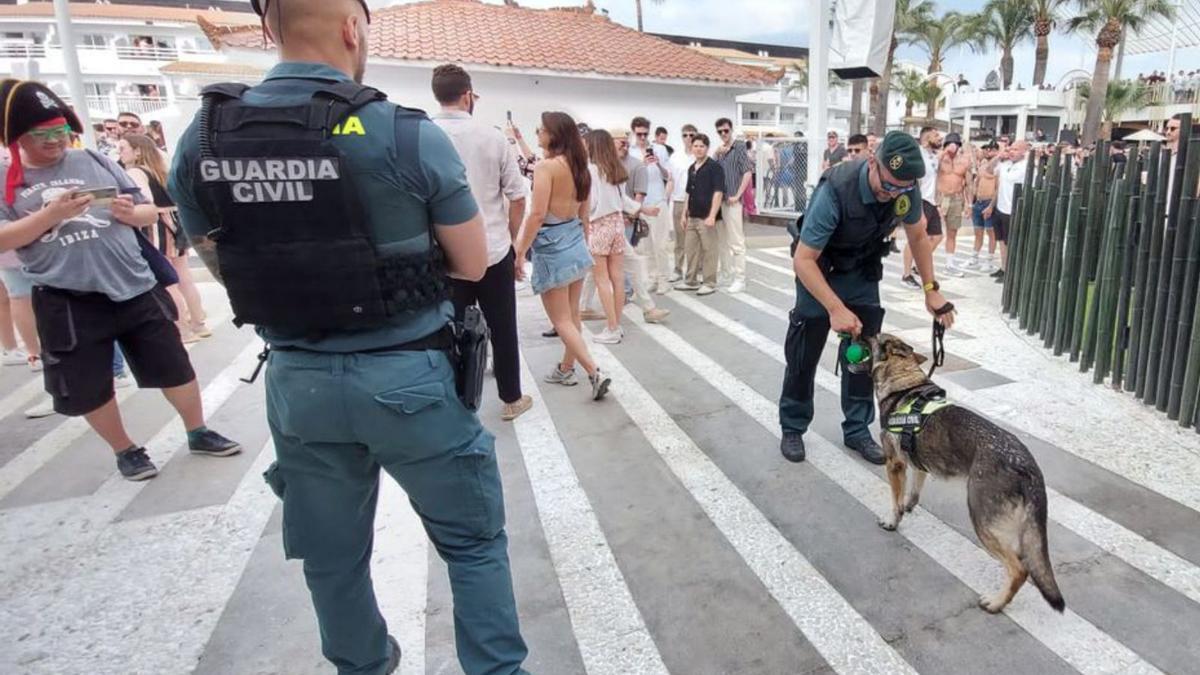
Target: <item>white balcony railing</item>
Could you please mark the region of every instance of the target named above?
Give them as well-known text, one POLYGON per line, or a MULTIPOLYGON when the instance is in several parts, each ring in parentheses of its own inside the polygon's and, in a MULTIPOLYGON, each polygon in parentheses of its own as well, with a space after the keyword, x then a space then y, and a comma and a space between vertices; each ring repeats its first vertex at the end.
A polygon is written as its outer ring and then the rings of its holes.
POLYGON ((16 59, 39 58, 45 58, 47 54, 46 46, 42 44, 36 44, 30 41, 8 40, 0 41, 0 58, 16 59))
MULTIPOLYGON (((157 62, 168 63, 199 55, 206 56, 216 54, 212 48, 111 46, 96 46, 80 45, 77 50, 85 67, 90 62, 95 62, 97 58, 124 61, 157 62)), ((0 40, 0 58, 15 59, 35 58, 40 59, 61 56, 61 47, 36 44, 26 40, 0 40)))
MULTIPOLYGON (((164 96, 152 97, 132 95, 100 94, 98 95, 87 95, 86 99, 89 112, 93 117, 115 117, 122 112, 133 112, 140 116, 151 115, 167 108, 173 102, 164 96)), ((186 100, 194 97, 178 96, 173 100, 186 100)), ((65 95, 64 100, 70 104, 71 98, 65 95)))

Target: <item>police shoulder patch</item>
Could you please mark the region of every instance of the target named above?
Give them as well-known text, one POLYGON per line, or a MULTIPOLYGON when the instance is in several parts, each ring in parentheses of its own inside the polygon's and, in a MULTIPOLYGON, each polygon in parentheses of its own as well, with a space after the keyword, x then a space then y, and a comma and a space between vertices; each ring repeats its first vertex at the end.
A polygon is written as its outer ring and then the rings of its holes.
POLYGON ((911 209, 911 197, 907 194, 902 194, 895 200, 894 205, 895 214, 900 217, 906 216, 911 209))

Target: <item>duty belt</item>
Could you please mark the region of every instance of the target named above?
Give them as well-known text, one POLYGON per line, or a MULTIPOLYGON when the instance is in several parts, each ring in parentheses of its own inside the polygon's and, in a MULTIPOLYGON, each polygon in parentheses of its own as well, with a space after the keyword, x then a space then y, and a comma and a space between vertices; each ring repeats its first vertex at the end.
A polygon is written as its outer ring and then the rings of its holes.
MULTIPOLYGON (((370 354, 403 351, 444 351, 449 352, 454 350, 456 343, 453 329, 448 323, 446 327, 428 336, 404 343, 368 349, 357 350, 348 353, 359 354, 370 354)), ((273 346, 269 344, 264 344, 264 349, 257 357, 258 363, 249 378, 238 378, 243 382, 249 384, 255 382, 272 351, 287 352, 307 352, 317 354, 329 354, 333 352, 326 352, 289 345, 285 346, 273 346)))

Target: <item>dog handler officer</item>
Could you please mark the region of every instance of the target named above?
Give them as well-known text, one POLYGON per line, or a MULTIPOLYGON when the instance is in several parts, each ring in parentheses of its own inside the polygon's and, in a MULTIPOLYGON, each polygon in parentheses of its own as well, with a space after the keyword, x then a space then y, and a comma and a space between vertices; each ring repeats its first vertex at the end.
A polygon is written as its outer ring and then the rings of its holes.
POLYGON ((477 282, 488 267, 485 232, 460 159, 446 135, 421 112, 390 104, 379 91, 361 85, 367 54, 369 11, 361 0, 253 0, 282 58, 259 86, 217 85, 206 89, 202 110, 179 144, 170 185, 187 234, 206 264, 226 286, 237 322, 254 324, 271 348, 266 365, 267 415, 278 459, 265 476, 283 502, 285 555, 301 559, 319 624, 324 655, 342 675, 391 673, 400 663, 400 650, 377 606, 369 571, 381 467, 401 484, 448 569, 453 594, 457 652, 463 670, 470 674, 518 674, 528 651, 519 630, 508 559, 501 485, 492 437, 458 397, 447 326, 454 316, 446 274, 477 282))
MULTIPOLYGON (((877 335, 881 330, 884 311, 880 306, 879 282, 882 277, 882 259, 890 250, 890 234, 902 222, 924 284, 926 308, 932 313, 947 304, 934 278, 932 251, 926 236, 918 182, 926 170, 916 140, 903 132, 889 132, 873 156, 839 164, 822 175, 809 207, 792 232, 795 239, 793 260, 796 277, 796 303, 791 313, 785 345, 786 367, 780 402, 781 454, 791 462, 805 460, 804 436, 814 415, 814 380, 829 330, 858 339, 877 335)), ((843 442, 875 465, 885 461, 880 446, 872 439, 869 429, 876 416, 870 374, 854 374, 842 367, 843 442)), ((939 320, 948 328, 953 322, 953 312, 940 315, 939 320)), ((838 353, 842 365, 848 341, 844 339, 838 353)))

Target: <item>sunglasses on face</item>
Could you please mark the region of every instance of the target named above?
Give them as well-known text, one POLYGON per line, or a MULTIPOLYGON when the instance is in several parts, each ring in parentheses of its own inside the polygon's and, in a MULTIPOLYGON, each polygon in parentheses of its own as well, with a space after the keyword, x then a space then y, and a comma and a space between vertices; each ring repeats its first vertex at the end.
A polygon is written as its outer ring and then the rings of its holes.
POLYGON ((912 188, 913 184, 911 183, 904 185, 897 185, 881 178, 881 186, 882 190, 891 194, 900 194, 912 188))
POLYGON ((864 151, 864 149, 858 148, 853 148, 853 147, 847 149, 847 153, 851 155, 856 155, 864 151))
POLYGON ((717 129, 717 133, 720 135, 728 135, 731 131, 731 129, 727 128, 723 129, 717 129))
POLYGON ((635 132, 635 136, 638 138, 646 138, 649 136, 648 132, 635 132))
POLYGON ((44 143, 53 142, 67 138, 71 134, 71 129, 69 125, 61 125, 63 126, 31 130, 29 134, 36 140, 44 143))
POLYGON ((121 128, 135 128, 141 125, 140 123, 133 121, 123 121, 118 123, 121 128))

